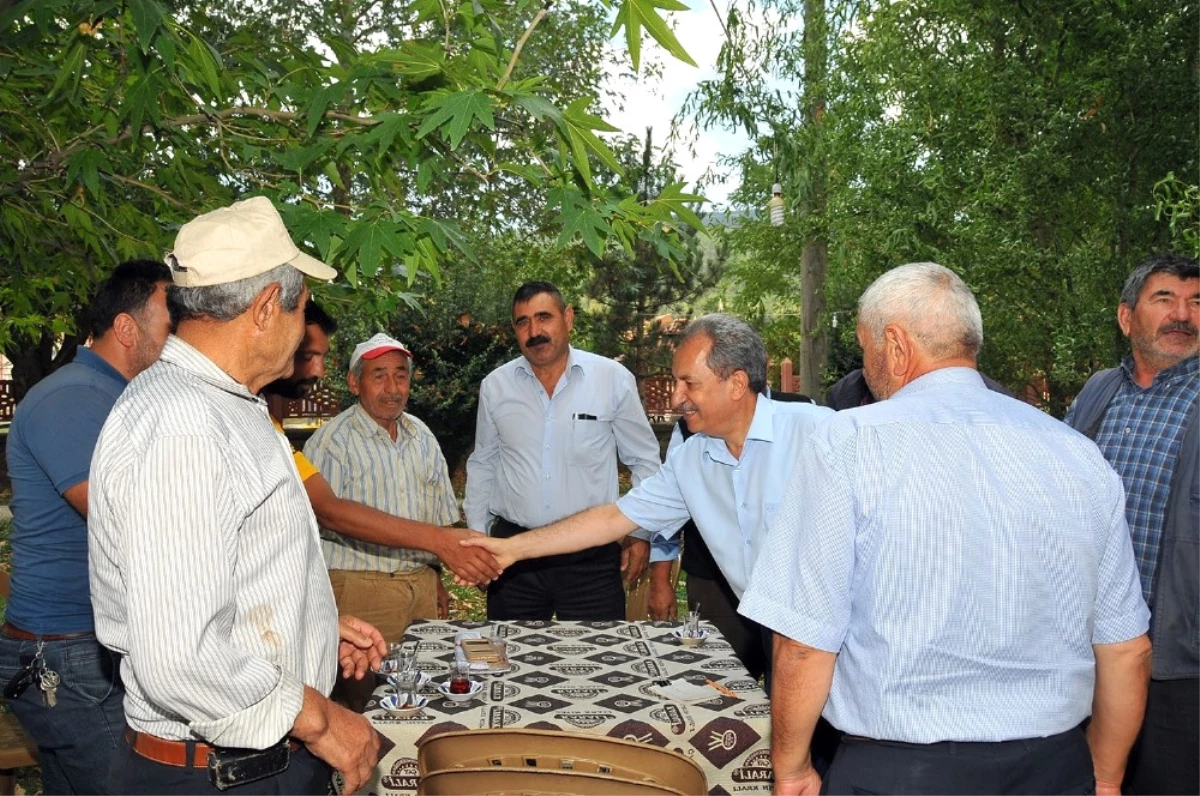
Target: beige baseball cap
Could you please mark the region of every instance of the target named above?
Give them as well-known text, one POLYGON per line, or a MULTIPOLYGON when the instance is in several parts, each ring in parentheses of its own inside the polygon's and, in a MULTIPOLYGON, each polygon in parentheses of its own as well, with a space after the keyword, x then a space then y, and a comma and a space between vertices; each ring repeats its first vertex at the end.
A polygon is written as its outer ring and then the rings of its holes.
POLYGON ((174 250, 166 255, 165 262, 171 268, 174 285, 186 287, 197 287, 224 284, 256 276, 284 264, 290 264, 310 277, 331 282, 337 275, 337 271, 323 262, 300 251, 294 243, 274 205, 268 198, 260 196, 244 200, 199 216, 182 226, 176 238, 174 250))
POLYGON ((383 333, 378 333, 366 341, 359 343, 353 351, 348 370, 353 370, 360 360, 365 359, 369 360, 374 359, 392 351, 399 351, 411 359, 412 353, 403 343, 383 333))

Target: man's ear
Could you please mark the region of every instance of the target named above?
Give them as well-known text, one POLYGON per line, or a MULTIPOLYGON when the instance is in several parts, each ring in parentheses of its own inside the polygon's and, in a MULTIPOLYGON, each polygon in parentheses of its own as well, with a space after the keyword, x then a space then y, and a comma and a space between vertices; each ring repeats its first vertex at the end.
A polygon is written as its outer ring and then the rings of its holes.
POLYGON ((568 306, 564 311, 564 316, 568 332, 573 331, 574 310, 573 306, 568 306))
POLYGON ((883 341, 885 348, 886 360, 889 374, 898 377, 904 376, 908 371, 912 358, 912 344, 904 330, 894 324, 888 324, 884 330, 883 341))
POLYGON ((252 303, 250 308, 251 320, 259 331, 267 330, 277 314, 282 312, 279 298, 281 287, 280 283, 273 282, 262 289, 252 303))
POLYGON ((732 387, 731 396, 734 400, 741 400, 749 391, 749 377, 745 370, 736 370, 728 377, 732 387))
POLYGON ((357 397, 360 393, 360 381, 352 371, 347 373, 347 385, 351 393, 357 397))
POLYGON ((1133 309, 1123 302, 1120 302, 1117 308, 1117 319, 1119 327, 1125 336, 1129 337, 1131 330, 1132 317, 1133 313, 1133 309))
POLYGON ((140 328, 131 314, 122 312, 117 314, 114 320, 110 331, 122 346, 128 349, 136 346, 140 332, 140 328))

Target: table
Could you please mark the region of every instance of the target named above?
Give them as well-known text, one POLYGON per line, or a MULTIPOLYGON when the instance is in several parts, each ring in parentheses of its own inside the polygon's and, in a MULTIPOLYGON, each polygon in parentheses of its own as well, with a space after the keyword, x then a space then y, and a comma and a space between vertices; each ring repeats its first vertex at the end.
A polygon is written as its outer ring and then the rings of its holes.
POLYGON ((428 707, 414 716, 394 717, 378 708, 377 701, 387 686, 379 687, 364 711, 374 726, 397 746, 382 759, 364 793, 405 794, 415 791, 418 779, 415 743, 427 736, 453 730, 510 727, 578 731, 633 740, 680 751, 698 763, 706 774, 711 794, 769 794, 773 786, 770 756, 770 709, 766 694, 748 674, 714 626, 704 625, 710 635, 702 646, 686 649, 670 633, 679 623, 605 621, 583 622, 521 621, 491 623, 423 620, 410 625, 405 641, 419 641, 418 667, 440 681, 445 679, 454 656, 454 637, 463 629, 475 629, 507 640, 511 671, 486 678, 479 698, 456 704, 431 691, 428 707), (652 690, 653 679, 682 678, 694 683, 718 682, 738 696, 726 696, 714 689, 712 700, 688 703, 666 701, 652 690))

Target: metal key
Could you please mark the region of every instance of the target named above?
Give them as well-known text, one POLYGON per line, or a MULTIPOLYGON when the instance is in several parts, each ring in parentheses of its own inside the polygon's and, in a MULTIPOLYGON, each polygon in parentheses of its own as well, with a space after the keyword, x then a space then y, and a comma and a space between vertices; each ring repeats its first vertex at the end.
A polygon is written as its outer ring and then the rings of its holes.
POLYGON ((54 708, 57 703, 57 689, 61 682, 61 676, 56 672, 49 669, 45 669, 42 674, 39 682, 39 686, 43 693, 43 700, 48 708, 54 708))

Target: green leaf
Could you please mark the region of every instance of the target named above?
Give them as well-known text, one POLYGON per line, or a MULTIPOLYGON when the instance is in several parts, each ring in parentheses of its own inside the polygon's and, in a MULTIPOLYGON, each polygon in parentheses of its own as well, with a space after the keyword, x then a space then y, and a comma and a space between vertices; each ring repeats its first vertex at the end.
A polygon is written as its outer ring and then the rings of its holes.
POLYGON ((434 99, 427 107, 439 109, 435 113, 426 119, 417 132, 417 138, 422 138, 434 130, 444 125, 450 138, 451 149, 457 148, 474 120, 478 120, 489 130, 494 130, 495 124, 493 113, 494 100, 483 91, 473 90, 451 93, 434 99))
POLYGON ((331 100, 331 93, 329 87, 323 86, 314 93, 307 114, 308 118, 305 136, 311 139, 324 119, 324 114, 331 100))
POLYGON ((705 197, 695 194, 683 193, 683 183, 672 183, 663 188, 657 197, 652 200, 647 207, 647 211, 651 216, 667 223, 673 223, 672 214, 696 230, 701 230, 705 228, 701 219, 689 205, 702 203, 706 201, 705 197))
POLYGON ((217 58, 207 43, 193 34, 187 47, 187 51, 193 68, 199 74, 192 77, 197 84, 202 78, 212 92, 214 100, 222 97, 222 93, 219 76, 219 67, 217 58))
POLYGON ((656 9, 660 8, 672 11, 686 11, 689 7, 678 0, 622 0, 620 9, 615 18, 612 32, 616 33, 621 27, 625 27, 626 39, 634 71, 639 70, 640 58, 641 32, 643 27, 657 43, 678 59, 692 66, 698 66, 681 45, 673 32, 656 9))
POLYGON ((610 149, 591 130, 600 130, 610 132, 620 132, 615 128, 599 117, 587 113, 586 109, 592 98, 585 97, 573 101, 563 113, 563 122, 560 129, 573 154, 574 163, 583 178, 590 184, 590 168, 588 160, 588 152, 595 154, 608 168, 617 174, 623 174, 623 169, 610 149))
POLYGON ((46 99, 56 96, 65 85, 74 78, 77 73, 82 69, 85 53, 85 45, 81 42, 74 45, 67 54, 63 61, 54 84, 46 99))
POLYGON ((128 0, 130 12, 137 35, 139 47, 143 53, 148 53, 160 22, 166 14, 166 10, 153 0, 128 0))
POLYGON ((109 170, 109 162, 103 151, 97 148, 85 148, 71 156, 68 161, 68 168, 67 179, 69 183, 79 177, 94 199, 99 196, 99 172, 101 168, 109 170))
POLYGON ((412 81, 419 81, 441 73, 444 67, 444 50, 438 45, 422 42, 406 41, 398 48, 382 50, 363 57, 364 62, 386 64, 412 81))
POLYGON ((562 231, 559 236, 557 245, 563 247, 579 236, 591 252, 598 257, 603 255, 604 239, 610 229, 604 218, 593 205, 583 200, 578 193, 568 191, 562 193, 563 198, 560 211, 554 222, 562 225, 562 231))
MULTIPOLYGON (((382 253, 385 246, 385 238, 396 238, 395 226, 389 222, 381 220, 363 220, 353 224, 345 242, 347 256, 355 255, 359 274, 370 279, 378 273, 382 253)), ((396 245, 395 240, 389 240, 386 244, 389 248, 396 245)))

